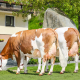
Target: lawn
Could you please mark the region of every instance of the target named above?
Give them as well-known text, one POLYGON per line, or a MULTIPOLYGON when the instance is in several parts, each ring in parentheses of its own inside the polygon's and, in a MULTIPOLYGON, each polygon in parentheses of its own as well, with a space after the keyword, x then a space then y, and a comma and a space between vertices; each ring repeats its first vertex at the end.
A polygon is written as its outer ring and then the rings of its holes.
MULTIPOLYGON (((15 74, 17 73, 12 71, 17 69, 17 67, 15 67, 7 69, 7 71, 0 71, 0 80, 80 80, 80 62, 79 65, 79 69, 78 73, 73 73, 75 64, 73 63, 70 64, 68 64, 68 66, 66 68, 66 72, 63 74, 59 74, 59 73, 61 69, 61 68, 59 65, 55 65, 54 68, 54 73, 53 71, 52 75, 46 75, 49 73, 45 73, 43 76, 39 76, 39 73, 36 73, 37 67, 38 66, 28 67, 28 73, 27 74, 23 74, 23 71, 21 71, 21 73, 17 75, 15 74)), ((50 69, 50 66, 49 67, 50 69)))

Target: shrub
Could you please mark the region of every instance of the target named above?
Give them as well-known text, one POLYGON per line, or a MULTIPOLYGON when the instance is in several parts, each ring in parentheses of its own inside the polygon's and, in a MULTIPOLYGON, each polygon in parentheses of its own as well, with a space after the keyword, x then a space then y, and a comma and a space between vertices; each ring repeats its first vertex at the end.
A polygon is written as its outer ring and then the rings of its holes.
POLYGON ((38 64, 38 59, 34 59, 32 57, 28 63, 29 64, 38 64))

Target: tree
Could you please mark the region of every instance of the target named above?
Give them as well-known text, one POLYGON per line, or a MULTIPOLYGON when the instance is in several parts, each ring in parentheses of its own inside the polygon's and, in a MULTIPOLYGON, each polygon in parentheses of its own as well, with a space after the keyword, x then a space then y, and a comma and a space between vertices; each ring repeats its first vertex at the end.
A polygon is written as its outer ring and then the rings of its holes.
POLYGON ((68 17, 74 21, 75 18, 77 22, 78 21, 79 26, 78 29, 80 33, 80 0, 54 0, 54 6, 60 9, 67 15, 68 15, 68 17))
POLYGON ((35 11, 33 10, 38 11, 44 10, 44 11, 49 7, 56 7, 60 9, 67 15, 68 15, 68 17, 74 21, 74 19, 75 17, 78 22, 79 26, 78 28, 80 32, 80 0, 6 0, 4 1, 8 1, 10 4, 15 2, 17 4, 15 5, 22 4, 23 6, 23 7, 18 13, 17 11, 17 15, 21 13, 23 17, 27 16, 28 13, 25 12, 33 11, 31 10, 35 11))

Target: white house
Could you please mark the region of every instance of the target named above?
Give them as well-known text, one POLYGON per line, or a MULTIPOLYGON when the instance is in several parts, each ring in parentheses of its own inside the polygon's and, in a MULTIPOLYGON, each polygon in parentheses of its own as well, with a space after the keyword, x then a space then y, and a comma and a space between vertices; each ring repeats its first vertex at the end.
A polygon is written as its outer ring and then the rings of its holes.
POLYGON ((4 39, 4 42, 6 42, 11 35, 19 31, 26 30, 28 29, 28 21, 31 17, 31 12, 30 15, 29 14, 27 18, 26 16, 27 21, 25 22, 24 23, 23 19, 22 15, 19 15, 19 17, 15 16, 12 15, 12 12, 15 11, 19 11, 22 7, 22 5, 20 5, 16 6, 14 3, 10 5, 9 3, 4 1, 5 0, 0 0, 0 39, 4 39))

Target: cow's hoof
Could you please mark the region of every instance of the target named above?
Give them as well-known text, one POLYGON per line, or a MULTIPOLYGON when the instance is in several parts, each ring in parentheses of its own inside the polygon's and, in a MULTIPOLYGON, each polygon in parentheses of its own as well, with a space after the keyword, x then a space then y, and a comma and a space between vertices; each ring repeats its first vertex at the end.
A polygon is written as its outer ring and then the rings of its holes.
POLYGON ((41 73, 44 74, 46 72, 41 73))
POLYGON ((0 70, 1 71, 2 71, 1 67, 0 70))
POLYGON ((77 73, 77 71, 74 71, 74 73, 77 73))
POLYGON ((21 73, 17 73, 15 74, 19 74, 21 73))
POLYGON ((80 69, 75 70, 78 72, 79 70, 80 69))
POLYGON ((51 72, 49 73, 47 74, 50 75, 53 73, 51 72))
POLYGON ((44 74, 39 74, 39 76, 42 76, 44 74))
POLYGON ((24 74, 28 74, 26 73, 24 72, 24 74))
POLYGON ((63 74, 65 72, 60 72, 60 74, 63 74))
POLYGON ((37 70, 36 73, 39 73, 37 70))

